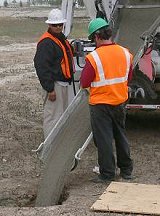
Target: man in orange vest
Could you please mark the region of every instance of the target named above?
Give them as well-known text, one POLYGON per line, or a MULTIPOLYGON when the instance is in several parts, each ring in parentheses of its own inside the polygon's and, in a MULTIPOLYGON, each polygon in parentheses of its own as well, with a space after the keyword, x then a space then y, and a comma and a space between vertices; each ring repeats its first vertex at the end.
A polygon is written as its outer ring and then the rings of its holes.
POLYGON ((132 75, 132 54, 125 48, 111 41, 112 32, 107 21, 101 18, 96 18, 90 22, 88 29, 89 31, 89 38, 96 43, 96 49, 86 56, 86 63, 81 75, 80 81, 82 88, 89 88, 89 101, 91 124, 94 142, 98 151, 98 161, 100 174, 91 180, 96 183, 101 182, 109 182, 115 179, 116 173, 116 165, 112 144, 113 138, 115 141, 117 160, 117 165, 120 170, 120 176, 125 179, 131 179, 132 177, 133 164, 130 155, 130 150, 128 141, 125 134, 125 120, 126 114, 125 109, 125 105, 128 98, 128 80, 130 80, 132 75))
POLYGON ((34 59, 34 63, 36 70, 37 75, 42 86, 45 91, 44 104, 44 121, 43 125, 44 135, 45 139, 47 137, 54 126, 69 104, 69 94, 73 89, 71 83, 73 80, 73 74, 74 70, 73 61, 73 55, 70 44, 63 33, 62 34, 63 27, 66 21, 63 16, 61 10, 57 9, 53 9, 49 14, 47 20, 45 21, 48 25, 48 29, 41 37, 38 42, 37 47, 36 53, 34 59))

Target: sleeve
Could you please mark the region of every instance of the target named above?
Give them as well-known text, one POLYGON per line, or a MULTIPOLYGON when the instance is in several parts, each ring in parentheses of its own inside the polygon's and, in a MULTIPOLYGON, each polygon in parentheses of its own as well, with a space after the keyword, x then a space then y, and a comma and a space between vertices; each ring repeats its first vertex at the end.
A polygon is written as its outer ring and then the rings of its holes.
POLYGON ((130 67, 128 75, 128 86, 131 80, 132 80, 133 74, 133 56, 129 51, 131 60, 130 67))
POLYGON ((82 88, 87 88, 91 86, 91 82, 93 81, 95 77, 95 73, 94 69, 90 63, 89 60, 86 59, 86 63, 82 71, 80 79, 80 84, 82 88))
POLYGON ((132 79, 133 75, 133 65, 131 64, 128 76, 128 82, 129 84, 132 79))
POLYGON ((51 39, 45 39, 38 44, 36 53, 34 59, 34 67, 35 65, 37 75, 42 86, 47 92, 52 92, 54 89, 54 84, 55 80, 54 73, 59 72, 57 71, 61 70, 60 65, 60 63, 57 63, 56 58, 57 60, 56 52, 54 52, 55 49, 53 43, 51 39))

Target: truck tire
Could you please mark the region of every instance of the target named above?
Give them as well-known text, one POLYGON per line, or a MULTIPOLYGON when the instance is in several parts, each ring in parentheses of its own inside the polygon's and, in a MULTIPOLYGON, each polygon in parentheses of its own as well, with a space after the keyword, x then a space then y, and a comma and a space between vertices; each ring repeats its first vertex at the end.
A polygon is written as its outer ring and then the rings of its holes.
POLYGON ((155 91, 154 84, 144 73, 137 68, 136 67, 133 73, 133 77, 129 85, 129 86, 132 90, 136 90, 138 88, 142 88, 144 91, 145 95, 144 99, 141 95, 137 95, 137 96, 135 99, 134 97, 130 98, 130 103, 147 104, 151 104, 155 102, 157 98, 157 95, 155 91))

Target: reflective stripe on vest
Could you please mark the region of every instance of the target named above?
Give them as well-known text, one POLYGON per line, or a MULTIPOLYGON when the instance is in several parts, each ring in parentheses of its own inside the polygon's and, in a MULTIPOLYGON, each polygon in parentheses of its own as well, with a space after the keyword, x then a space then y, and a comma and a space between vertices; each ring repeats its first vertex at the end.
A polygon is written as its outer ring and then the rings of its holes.
MULTIPOLYGON (((45 32, 41 37, 38 43, 44 39, 46 38, 50 38, 52 40, 62 49, 64 57, 61 62, 61 65, 62 71, 66 79, 67 77, 67 79, 71 78, 71 76, 69 64, 68 58, 65 47, 64 46, 58 39, 50 34, 51 33, 45 32)), ((70 46, 68 41, 66 39, 65 42, 68 48, 69 48, 70 54, 73 58, 73 54, 70 46)), ((73 68, 74 70, 74 64, 72 60, 73 68)))
POLYGON ((126 75, 124 77, 120 77, 111 79, 106 79, 105 76, 103 68, 102 63, 96 50, 94 50, 91 54, 96 64, 98 73, 99 75, 100 81, 96 81, 91 83, 91 87, 99 87, 107 85, 111 85, 121 83, 126 82, 128 78, 128 74, 130 69, 130 55, 128 51, 124 48, 122 47, 123 50, 125 54, 126 58, 127 65, 126 70, 126 75))

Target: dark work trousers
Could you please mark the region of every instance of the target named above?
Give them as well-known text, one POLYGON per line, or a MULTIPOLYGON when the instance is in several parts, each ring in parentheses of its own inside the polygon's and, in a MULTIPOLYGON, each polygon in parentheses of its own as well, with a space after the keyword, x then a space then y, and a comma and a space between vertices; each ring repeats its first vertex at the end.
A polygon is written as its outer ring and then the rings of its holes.
POLYGON ((120 169, 120 172, 123 173, 130 175, 133 169, 133 166, 132 161, 130 157, 130 150, 128 141, 125 134, 125 125, 126 113, 125 104, 123 104, 116 106, 109 105, 105 104, 99 104, 95 105, 90 105, 90 111, 91 123, 93 134, 93 136, 94 142, 98 150, 98 162, 100 169, 100 174, 105 177, 114 177, 115 175, 115 159, 113 151, 113 138, 115 141, 117 160, 117 165, 120 169))

